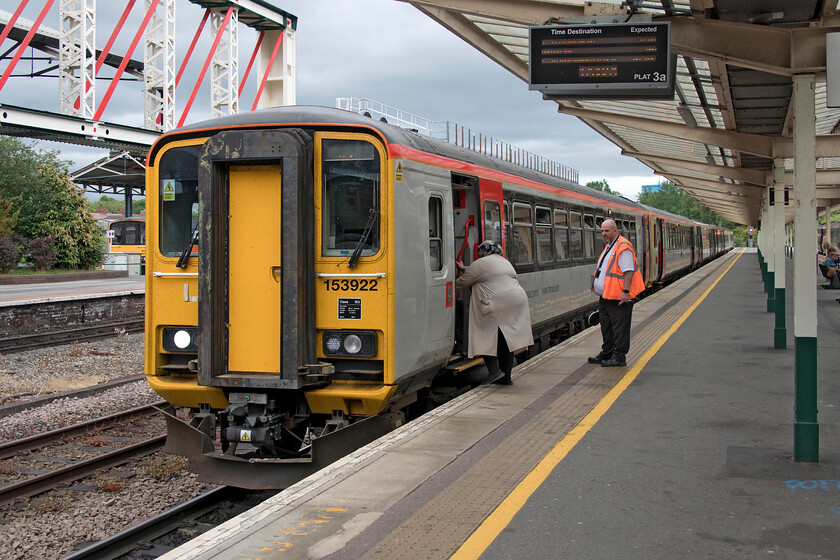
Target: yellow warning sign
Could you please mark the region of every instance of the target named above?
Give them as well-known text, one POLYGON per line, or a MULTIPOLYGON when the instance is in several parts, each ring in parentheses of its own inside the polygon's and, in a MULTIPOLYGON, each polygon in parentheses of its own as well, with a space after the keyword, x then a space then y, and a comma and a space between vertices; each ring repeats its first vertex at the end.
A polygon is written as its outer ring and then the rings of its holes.
POLYGON ((403 181, 403 169, 402 164, 401 162, 397 164, 397 166, 395 176, 395 180, 400 182, 403 181))
POLYGON ((240 441, 245 442, 250 442, 251 440, 251 431, 249 430, 242 430, 241 433, 240 437, 240 441))
POLYGON ((172 179, 167 179, 163 181, 163 201, 175 201, 175 181, 172 179))

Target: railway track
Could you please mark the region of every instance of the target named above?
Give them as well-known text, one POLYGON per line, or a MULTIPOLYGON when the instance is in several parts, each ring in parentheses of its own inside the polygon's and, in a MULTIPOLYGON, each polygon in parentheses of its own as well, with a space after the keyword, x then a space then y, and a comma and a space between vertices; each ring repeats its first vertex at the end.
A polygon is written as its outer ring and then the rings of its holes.
POLYGON ((186 526, 210 525, 201 521, 202 516, 221 510, 227 510, 214 518, 212 525, 216 525, 276 493, 276 491, 248 491, 228 486, 220 486, 109 537, 63 557, 62 560, 115 560, 135 550, 143 549, 143 558, 154 558, 169 550, 173 544, 184 542, 194 535, 189 535, 181 538, 170 537, 167 544, 155 548, 155 540, 173 533, 186 526), (235 507, 224 507, 229 502, 236 503, 235 507))
MULTIPOLYGON (((88 476, 96 471, 124 463, 132 458, 145 455, 162 448, 165 442, 165 435, 160 435, 79 461, 72 462, 64 467, 26 479, 0 486, 0 505, 6 504, 22 497, 32 496, 52 489, 63 483, 75 481, 88 476)), ((0 445, 0 459, 5 460, 15 457, 25 457, 28 452, 37 449, 45 449, 68 438, 79 437, 141 419, 148 418, 157 412, 155 407, 166 405, 162 400, 152 404, 127 410, 79 424, 61 428, 45 433, 5 443, 0 445)), ((50 462, 48 457, 39 462, 50 462)))
POLYGON ((87 341, 111 337, 117 334, 126 333, 142 332, 144 328, 144 321, 142 318, 122 321, 114 321, 106 323, 96 323, 89 326, 76 326, 71 329, 55 330, 30 335, 6 337, 0 341, 0 353, 11 353, 34 349, 47 346, 72 343, 78 341, 87 341))

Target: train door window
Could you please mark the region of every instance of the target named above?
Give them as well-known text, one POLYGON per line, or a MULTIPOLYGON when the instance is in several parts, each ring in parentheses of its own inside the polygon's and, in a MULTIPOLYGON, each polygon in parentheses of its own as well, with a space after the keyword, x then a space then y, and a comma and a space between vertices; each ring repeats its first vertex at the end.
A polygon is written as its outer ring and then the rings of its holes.
POLYGON ((603 250, 605 246, 604 240, 602 235, 600 235, 600 229, 605 217, 600 216, 596 216, 595 221, 594 248, 594 254, 599 255, 603 250))
POLYGON ((361 256, 370 256, 378 252, 380 245, 379 195, 381 180, 380 156, 376 147, 369 141, 350 139, 323 139, 321 149, 322 255, 327 256, 338 256, 352 253, 360 245, 362 249, 361 256))
POLYGON ((511 248, 510 244, 511 234, 511 222, 512 218, 509 205, 507 201, 503 201, 503 207, 505 220, 503 224, 505 231, 504 237, 507 241, 507 245, 505 247, 506 255, 510 256, 509 255, 511 248))
POLYGON ((547 207, 535 206, 536 226, 537 258, 539 263, 546 263, 553 262, 554 258, 554 253, 552 247, 552 222, 551 209, 547 207))
POLYGON ((443 224, 442 215, 443 202, 441 198, 437 196, 431 196, 429 200, 428 214, 429 224, 429 239, 430 271, 441 271, 443 267, 443 246, 442 242, 443 224))
MULTIPOLYGON (((193 232, 198 222, 198 174, 200 145, 174 147, 168 150, 161 156, 159 166, 159 250, 165 257, 179 257, 191 241, 193 232)), ((193 244, 193 252, 197 249, 193 244)))
POLYGON ((529 264, 533 262, 534 258, 532 235, 533 226, 532 209, 529 204, 519 203, 513 203, 513 223, 512 232, 513 236, 512 243, 512 262, 515 264, 529 264))
POLYGON ((568 250, 569 237, 568 222, 568 216, 565 210, 554 209, 554 242, 557 261, 567 261, 569 253, 568 250))
POLYGON ((494 241, 501 244, 502 240, 502 230, 500 206, 498 202, 491 200, 486 200, 484 204, 483 215, 484 213, 484 240, 494 241))
POLYGON ((570 212, 570 228, 569 232, 570 236, 570 256, 574 259, 579 259, 583 257, 582 224, 582 215, 578 212, 570 212))
POLYGON ((595 238, 595 230, 594 232, 595 223, 594 216, 590 215, 584 215, 584 258, 594 258, 595 254, 595 246, 594 242, 595 238))

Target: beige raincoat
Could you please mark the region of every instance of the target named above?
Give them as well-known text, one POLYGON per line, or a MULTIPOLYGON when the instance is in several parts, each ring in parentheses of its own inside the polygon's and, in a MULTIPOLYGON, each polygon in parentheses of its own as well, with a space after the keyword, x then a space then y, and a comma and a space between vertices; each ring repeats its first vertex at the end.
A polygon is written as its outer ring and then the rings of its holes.
POLYGON ((470 299, 468 349, 469 357, 484 355, 497 356, 497 329, 501 329, 510 350, 515 353, 533 344, 530 316, 527 295, 518 282, 513 266, 502 255, 492 254, 481 258, 470 264, 456 281, 455 286, 458 291, 471 286, 472 290, 470 299))

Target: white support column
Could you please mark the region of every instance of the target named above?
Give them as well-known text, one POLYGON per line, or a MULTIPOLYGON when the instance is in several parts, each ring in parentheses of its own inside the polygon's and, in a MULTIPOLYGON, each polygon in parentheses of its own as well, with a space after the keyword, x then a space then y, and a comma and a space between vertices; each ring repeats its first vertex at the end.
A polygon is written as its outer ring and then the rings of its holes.
POLYGON ((60 21, 59 54, 59 97, 60 113, 79 117, 92 119, 95 112, 95 63, 96 59, 95 36, 95 0, 61 0, 59 17, 60 21))
MULTIPOLYGON (((175 127, 175 0, 160 0, 144 34, 144 128, 165 132, 175 127)), ((152 0, 146 0, 145 7, 148 11, 152 0)))
POLYGON ((226 9, 211 11, 210 19, 211 27, 211 35, 214 39, 221 31, 222 35, 212 59, 210 70, 211 94, 211 116, 216 117, 238 113, 239 105, 238 90, 239 86, 238 65, 238 9, 233 9, 227 26, 222 31, 221 26, 224 21, 226 9))
POLYGON ((817 420, 817 319, 816 292, 817 288, 816 267, 814 261, 814 240, 817 230, 815 107, 815 75, 794 75, 793 80, 793 110, 795 226, 794 300, 795 370, 795 397, 794 460, 798 462, 819 462, 819 425, 817 420))
MULTIPOLYGON (((296 103, 296 41, 295 32, 290 26, 283 30, 284 37, 280 49, 269 72, 267 80, 257 106, 259 108, 293 105, 296 103)), ((261 80, 265 73, 280 32, 279 30, 266 31, 265 37, 261 45, 258 60, 258 74, 261 80)))
MULTIPOLYGON (((772 187, 765 189, 765 199, 764 214, 762 217, 762 229, 765 233, 764 243, 762 249, 767 265, 767 269, 771 276, 775 271, 775 261, 774 257, 775 253, 775 237, 773 228, 775 224, 775 211, 781 204, 783 207, 783 199, 779 200, 773 192, 774 204, 770 206, 770 198, 772 187)), ((772 297, 771 290, 768 290, 768 296, 772 297)))
POLYGON ((816 198, 814 80, 812 75, 794 76, 794 171, 795 235, 794 244, 796 257, 794 267, 794 300, 796 304, 794 319, 795 337, 817 337, 816 297, 817 281, 815 272, 813 239, 818 229, 816 198))

